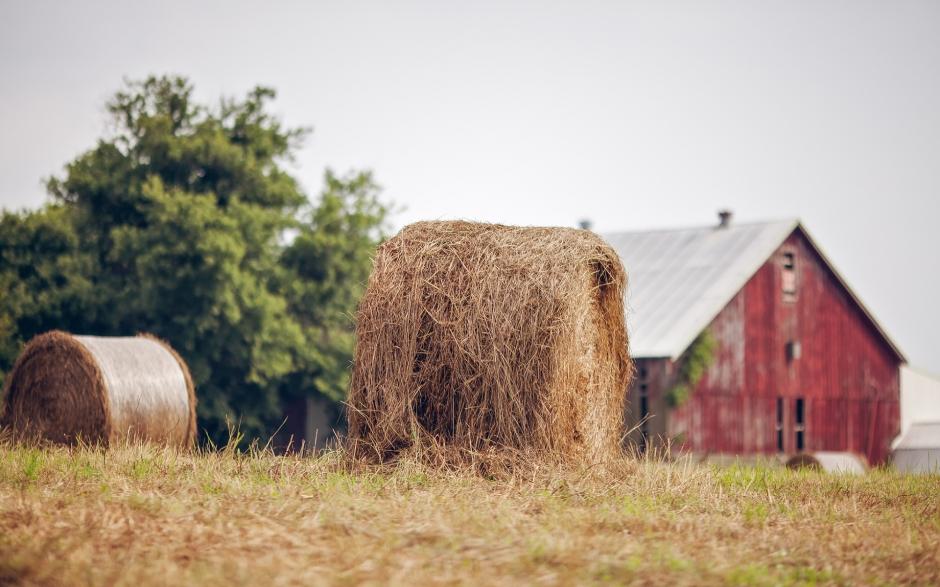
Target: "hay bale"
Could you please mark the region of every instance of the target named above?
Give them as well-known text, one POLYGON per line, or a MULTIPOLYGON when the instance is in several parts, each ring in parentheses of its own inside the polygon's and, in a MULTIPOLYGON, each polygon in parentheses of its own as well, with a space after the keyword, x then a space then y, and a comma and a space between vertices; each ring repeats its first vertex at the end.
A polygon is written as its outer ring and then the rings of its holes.
POLYGON ((830 473, 857 474, 864 474, 868 468, 867 462, 863 456, 848 452, 835 452, 819 451, 810 453, 799 453, 789 458, 786 463, 787 468, 797 470, 805 468, 830 473))
POLYGON ((424 439, 436 445, 476 452, 506 449, 604 460, 619 450, 625 393, 633 373, 624 323, 625 271, 615 251, 591 231, 562 228, 526 228, 456 221, 415 223, 380 246, 357 316, 357 343, 348 398, 349 439, 353 453, 385 460, 424 439))
POLYGON ((74 336, 65 332, 53 331, 34 337, 26 346, 6 379, 3 422, 20 438, 39 438, 59 443, 72 444, 78 441, 106 445, 119 440, 147 440, 174 446, 192 446, 196 432, 194 387, 186 364, 166 343, 152 336, 124 337, 74 336))

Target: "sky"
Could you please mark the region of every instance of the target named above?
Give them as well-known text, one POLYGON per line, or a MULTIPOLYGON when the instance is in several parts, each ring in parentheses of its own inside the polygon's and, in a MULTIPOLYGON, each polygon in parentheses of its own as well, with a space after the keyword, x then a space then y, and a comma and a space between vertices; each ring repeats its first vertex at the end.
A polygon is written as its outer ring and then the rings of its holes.
POLYGON ((312 198, 320 191, 324 170, 372 169, 387 198, 402 209, 393 220, 397 227, 418 219, 460 218, 526 225, 573 225, 587 217, 598 232, 711 224, 719 208, 733 209, 736 222, 798 217, 915 366, 940 374, 940 228, 940 1, 629 2, 364 2, 112 1, 64 2, 0 0, 0 208, 37 208, 47 200, 42 182, 110 130, 103 105, 124 80, 167 73, 188 75, 202 101, 241 95, 260 83, 279 91, 274 108, 285 123, 315 129, 291 168, 312 198))

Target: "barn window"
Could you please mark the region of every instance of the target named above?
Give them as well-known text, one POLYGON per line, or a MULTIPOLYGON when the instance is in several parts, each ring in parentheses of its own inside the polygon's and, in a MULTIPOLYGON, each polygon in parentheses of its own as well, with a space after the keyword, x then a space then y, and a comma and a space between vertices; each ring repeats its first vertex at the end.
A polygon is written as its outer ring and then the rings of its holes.
POLYGON ((777 452, 784 452, 784 436, 783 419, 784 401, 782 397, 778 397, 776 403, 776 430, 777 452))
POLYGON ((805 447, 805 407, 803 398, 796 398, 795 403, 795 416, 794 414, 795 424, 794 428, 795 434, 795 447, 797 451, 803 451, 805 447))
POLYGON ((785 251, 782 256, 782 289, 784 301, 795 301, 797 292, 797 280, 796 259, 795 252, 791 251, 785 251))

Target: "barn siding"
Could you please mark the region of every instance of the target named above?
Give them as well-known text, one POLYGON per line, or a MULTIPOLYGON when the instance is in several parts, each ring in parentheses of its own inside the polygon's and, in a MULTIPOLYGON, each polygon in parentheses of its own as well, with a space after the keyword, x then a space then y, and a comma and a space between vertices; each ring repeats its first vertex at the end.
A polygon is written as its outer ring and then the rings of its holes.
POLYGON ((661 439, 668 437, 667 426, 667 405, 665 401, 664 393, 673 377, 673 363, 667 359, 638 359, 636 363, 636 373, 627 397, 625 417, 625 425, 626 431, 625 440, 627 444, 641 445, 641 436, 644 431, 641 427, 640 398, 641 386, 646 385, 648 397, 650 414, 645 431, 649 435, 650 444, 658 445, 661 439))
MULTIPOLYGON (((875 465, 886 461, 892 440, 899 432, 899 360, 798 229, 785 241, 710 324, 709 329, 718 344, 714 362, 686 404, 668 412, 663 396, 675 381, 676 365, 667 359, 643 360, 650 375, 647 385, 657 422, 650 432, 677 441, 677 447, 700 453, 769 454, 777 452, 776 422, 778 397, 784 398, 784 453, 796 452, 795 399, 804 399, 805 423, 805 450, 853 451, 863 454, 875 465), (782 299, 782 256, 785 251, 795 252, 798 288, 795 302, 782 299), (801 358, 788 360, 787 342, 800 341, 801 358)), ((630 403, 635 406, 636 393, 630 393, 630 403)))

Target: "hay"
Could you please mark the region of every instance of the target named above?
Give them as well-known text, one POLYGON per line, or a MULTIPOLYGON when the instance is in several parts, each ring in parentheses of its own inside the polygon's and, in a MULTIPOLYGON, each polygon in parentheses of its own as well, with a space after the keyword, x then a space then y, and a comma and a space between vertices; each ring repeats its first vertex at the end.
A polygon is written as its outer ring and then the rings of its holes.
POLYGON ((75 336, 59 331, 52 331, 34 338, 26 346, 6 379, 3 421, 16 437, 43 439, 58 443, 73 444, 79 441, 106 445, 121 440, 145 440, 176 446, 192 446, 196 432, 194 387, 186 364, 167 344, 152 336, 124 337, 75 336))
POLYGON ((633 372, 624 324, 625 273, 616 252, 592 232, 562 228, 524 228, 465 222, 422 222, 408 226, 380 247, 357 316, 357 343, 348 398, 349 437, 352 454, 386 460, 415 445, 441 447, 478 454, 502 451, 604 460, 619 451, 625 393, 633 372))
POLYGON ((848 452, 834 452, 820 451, 809 453, 799 453, 789 458, 786 463, 786 467, 794 470, 809 469, 831 473, 862 474, 866 472, 868 468, 867 462, 863 456, 848 452))

